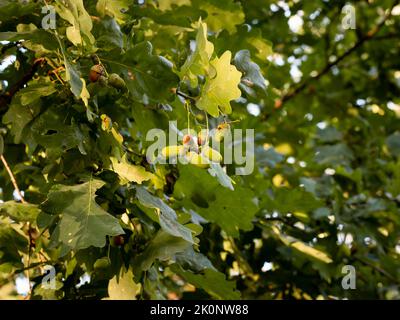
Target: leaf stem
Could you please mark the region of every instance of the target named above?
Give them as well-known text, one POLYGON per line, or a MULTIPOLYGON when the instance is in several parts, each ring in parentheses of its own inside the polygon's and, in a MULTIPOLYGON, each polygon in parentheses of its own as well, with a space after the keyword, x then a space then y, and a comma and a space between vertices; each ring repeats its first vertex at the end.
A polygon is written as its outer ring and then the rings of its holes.
POLYGON ((188 100, 195 102, 197 100, 193 97, 189 96, 182 92, 178 90, 176 90, 176 93, 177 95, 182 97, 188 100))

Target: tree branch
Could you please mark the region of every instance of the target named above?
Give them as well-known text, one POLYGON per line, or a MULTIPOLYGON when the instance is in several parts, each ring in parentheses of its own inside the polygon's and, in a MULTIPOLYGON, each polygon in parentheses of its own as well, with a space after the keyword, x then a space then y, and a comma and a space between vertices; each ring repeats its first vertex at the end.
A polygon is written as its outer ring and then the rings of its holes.
POLYGON ((16 180, 5 158, 2 154, 0 157, 0 158, 5 168, 16 191, 22 203, 26 203, 22 194, 20 190, 16 180))
POLYGON ((22 78, 15 83, 12 87, 10 87, 8 91, 0 96, 0 114, 4 112, 7 107, 7 106, 11 101, 14 95, 30 81, 40 66, 41 66, 47 61, 43 58, 39 58, 35 60, 34 60, 33 64, 29 70, 24 74, 22 78))
MULTIPOLYGON (((28 299, 29 298, 31 294, 30 277, 30 271, 29 273, 31 258, 32 248, 34 245, 32 237, 32 232, 31 225, 28 221, 27 224, 26 222, 29 245, 28 243, 28 255, 27 260, 26 275, 29 285, 29 292, 26 298, 28 299)), ((13 185, 15 190, 20 198, 21 202, 25 204, 26 202, 20 190, 14 175, 7 162, 4 156, 0 154, 0 158, 8 174, 13 185)))
POLYGON ((384 25, 387 20, 391 17, 391 13, 394 7, 400 3, 400 1, 396 0, 385 15, 380 23, 379 23, 358 40, 354 45, 333 61, 327 64, 322 70, 318 72, 316 76, 310 77, 306 80, 300 85, 296 88, 286 94, 279 100, 277 100, 275 104, 277 108, 283 107, 283 104, 290 100, 303 91, 315 80, 317 80, 330 71, 332 67, 336 66, 343 60, 350 55, 360 47, 366 42, 374 38, 384 25))

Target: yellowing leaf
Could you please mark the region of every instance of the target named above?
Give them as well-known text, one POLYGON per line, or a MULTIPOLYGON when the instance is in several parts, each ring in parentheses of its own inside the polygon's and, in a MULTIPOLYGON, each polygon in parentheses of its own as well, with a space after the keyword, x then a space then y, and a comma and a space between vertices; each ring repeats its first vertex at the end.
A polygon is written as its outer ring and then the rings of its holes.
POLYGON ((117 275, 112 278, 109 282, 108 287, 108 291, 109 297, 103 300, 136 300, 136 295, 140 293, 141 288, 141 284, 135 283, 133 273, 131 269, 127 271, 121 269, 121 272, 118 277, 117 275))
POLYGON ((91 32, 93 26, 90 16, 84 7, 83 0, 65 0, 65 5, 60 2, 57 3, 56 9, 58 14, 65 20, 69 22, 72 26, 67 27, 66 32, 67 38, 76 46, 81 45, 89 40, 88 45, 95 43, 95 39, 91 32), (82 38, 82 34, 86 36, 82 38))
POLYGON ((123 142, 123 137, 113 126, 111 129, 111 133, 115 140, 120 144, 124 143, 123 142))
POLYGON ((165 168, 163 167, 157 167, 156 170, 155 174, 152 175, 151 181, 155 189, 160 190, 162 190, 164 186, 166 183, 166 179, 165 177, 166 173, 167 173, 165 168))
POLYGON ((219 116, 220 112, 224 114, 228 114, 232 112, 230 101, 237 99, 241 96, 241 92, 238 87, 242 74, 236 68, 236 67, 230 64, 231 58, 231 51, 226 51, 220 58, 216 57, 211 63, 212 68, 210 74, 206 81, 199 100, 197 103, 198 108, 206 111, 211 115, 215 117, 219 116))
POLYGON ((123 12, 124 9, 128 9, 129 7, 129 0, 99 0, 96 5, 96 9, 99 13, 102 18, 106 15, 110 16, 115 18, 115 19, 119 24, 123 23, 126 16, 123 12))
POLYGON ((278 228, 274 226, 272 230, 280 239, 285 245, 290 246, 294 248, 302 253, 320 261, 326 263, 332 263, 333 261, 326 253, 306 244, 303 242, 291 236, 286 235, 282 233, 281 232, 278 228))
POLYGON ((173 6, 179 6, 188 5, 188 7, 191 3, 191 1, 189 0, 164 0, 158 2, 158 8, 163 11, 169 10, 173 9, 173 6))
POLYGON ((82 90, 80 96, 86 107, 88 107, 88 100, 90 97, 90 95, 86 87, 86 83, 84 79, 82 78, 80 78, 82 82, 82 90))
POLYGON ((81 44, 82 40, 79 29, 79 27, 75 25, 71 26, 66 28, 66 34, 68 39, 76 46, 80 44, 81 44))
POLYGON ((298 241, 291 243, 291 246, 305 254, 314 257, 314 258, 326 263, 331 263, 332 259, 325 253, 310 246, 305 244, 305 243, 298 241))
POLYGON ((114 171, 123 179, 122 183, 125 184, 129 182, 135 182, 140 184, 144 181, 149 180, 153 178, 153 173, 146 171, 144 167, 131 164, 128 162, 125 155, 120 162, 115 158, 110 158, 114 171))
POLYGON ((209 61, 211 57, 214 50, 214 45, 207 40, 207 24, 202 22, 200 19, 196 39, 196 47, 193 53, 189 56, 184 64, 181 69, 179 75, 182 79, 189 78, 192 87, 194 87, 198 85, 197 75, 207 75, 209 68, 209 61))
POLYGON ((225 28, 231 34, 236 31, 236 25, 244 23, 245 17, 240 4, 231 0, 219 1, 200 1, 200 9, 201 9, 207 12, 207 16, 206 21, 212 31, 217 32, 225 28))

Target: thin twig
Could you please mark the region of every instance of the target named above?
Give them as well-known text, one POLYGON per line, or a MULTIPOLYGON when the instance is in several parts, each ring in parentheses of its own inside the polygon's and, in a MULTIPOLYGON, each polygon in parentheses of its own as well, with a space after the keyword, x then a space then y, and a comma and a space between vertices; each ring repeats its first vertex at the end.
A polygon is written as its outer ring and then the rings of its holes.
MULTIPOLYGON (((28 245, 28 256, 27 261, 26 276, 28 281, 29 287, 29 292, 26 298, 28 300, 31 294, 30 277, 30 271, 29 273, 32 248, 32 244, 31 227, 30 222, 26 222, 28 237, 29 244, 28 245)), ((13 173, 8 164, 8 163, 5 158, 4 155, 0 155, 0 158, 8 174, 16 192, 21 202, 25 204, 26 202, 21 192, 17 182, 13 173)))
POLYGON ((182 97, 188 100, 195 102, 196 100, 196 99, 190 96, 189 96, 182 92, 178 90, 176 90, 176 93, 177 95, 182 97))
POLYGON ((39 66, 43 66, 46 62, 46 59, 43 58, 39 58, 34 60, 33 64, 29 70, 25 73, 21 79, 17 81, 14 85, 7 89, 7 90, 4 94, 0 95, 0 113, 6 110, 7 106, 11 101, 13 96, 31 80, 36 72, 38 70, 39 66))
POLYGON ((354 259, 364 264, 365 265, 369 266, 387 278, 394 282, 399 284, 400 282, 398 279, 391 274, 385 270, 366 260, 356 257, 354 259))
POLYGON ((20 190, 16 180, 5 158, 2 154, 0 157, 0 158, 6 170, 15 189, 22 203, 26 203, 22 194, 20 190))

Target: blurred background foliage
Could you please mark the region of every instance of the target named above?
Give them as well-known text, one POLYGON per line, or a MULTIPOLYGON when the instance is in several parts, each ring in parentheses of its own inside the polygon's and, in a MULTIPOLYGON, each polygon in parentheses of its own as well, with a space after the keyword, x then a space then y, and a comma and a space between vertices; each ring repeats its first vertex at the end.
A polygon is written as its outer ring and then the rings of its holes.
MULTIPOLYGON (((123 289, 137 299, 344 299, 400 299, 400 40, 400 4, 394 0, 339 1, 200 0, 84 1, 84 12, 77 7, 76 16, 65 18, 69 1, 47 1, 48 5, 57 5, 57 32, 41 29, 43 1, 2 1, 0 5, 1 66, 0 70, 2 133, 4 141, 4 155, 27 202, 22 204, 6 169, 2 167, 0 178, 2 204, 0 210, 0 298, 20 298, 28 293, 21 288, 26 281, 27 263, 33 288, 28 297, 35 299, 82 299, 127 298, 118 294, 123 289), (233 111, 228 120, 241 120, 231 126, 237 129, 256 129, 255 171, 249 176, 234 176, 235 165, 228 165, 227 172, 236 183, 234 192, 225 188, 203 170, 191 166, 149 165, 143 156, 149 144, 144 137, 151 128, 168 129, 168 120, 177 120, 180 129, 188 126, 183 100, 170 89, 179 86, 186 95, 197 96, 199 88, 191 88, 176 75, 193 48, 196 35, 194 24, 201 17, 208 27, 208 40, 214 44, 214 55, 220 56, 229 49, 233 56, 241 50, 248 50, 252 61, 260 67, 261 73, 241 82, 242 97, 231 103, 233 111), (73 215, 80 210, 80 201, 93 200, 96 189, 96 204, 120 222, 105 232, 95 223, 92 229, 97 245, 86 247, 88 239, 81 239, 70 252, 62 233, 74 232, 73 215), (110 158, 119 158, 127 153, 127 161, 151 172, 152 178, 139 188, 136 183, 122 183, 110 158), (95 53, 108 71, 119 74, 126 82, 127 92, 87 81, 95 53), (46 291, 40 286, 45 263, 56 267, 56 288, 46 291), (356 269, 356 290, 344 290, 342 267, 350 264, 356 269), (349 3, 355 8, 356 29, 344 29, 342 8, 349 3), (173 232, 160 222, 153 208, 177 215, 173 232), (113 134, 101 129, 100 114, 106 114, 113 123, 113 134), (194 245, 182 239, 187 228, 192 230, 194 245), (66 31, 72 26, 78 30, 78 35, 66 31), (81 182, 89 180, 89 192, 81 182), (182 237, 170 236, 177 231, 182 237)), ((214 127, 225 118, 209 119, 214 127)), ((195 112, 196 121, 204 121, 201 113, 195 112)), ((241 70, 236 58, 232 62, 241 70)), ((75 5, 83 1, 70 1, 75 5)))

